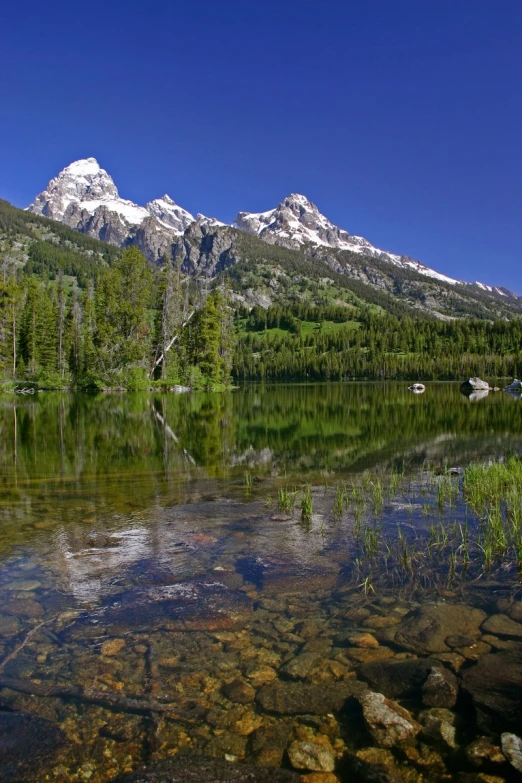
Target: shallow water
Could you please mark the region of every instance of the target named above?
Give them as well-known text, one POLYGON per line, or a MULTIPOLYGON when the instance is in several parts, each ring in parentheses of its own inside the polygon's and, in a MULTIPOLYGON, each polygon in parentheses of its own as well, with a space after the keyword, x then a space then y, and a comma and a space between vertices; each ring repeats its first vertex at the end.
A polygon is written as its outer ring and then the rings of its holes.
MULTIPOLYGON (((257 764, 287 766, 291 743, 322 742, 335 759, 340 781, 348 750, 364 761, 395 765, 400 772, 429 778, 474 768, 466 758, 424 729, 414 745, 381 753, 358 712, 323 702, 305 688, 339 686, 359 678, 362 664, 434 653, 454 672, 466 671, 482 655, 519 647, 515 625, 489 633, 479 623, 465 642, 430 650, 395 639, 389 630, 432 603, 473 607, 519 624, 518 572, 513 562, 503 562, 487 578, 474 570, 429 564, 420 554, 432 526, 478 525, 458 496, 441 510, 436 504, 437 479, 424 480, 426 466, 438 471, 519 450, 522 432, 521 401, 499 392, 471 403, 454 384, 430 384, 424 395, 412 395, 403 384, 329 384, 247 388, 223 395, 77 395, 42 393, 30 398, 3 397, 0 403, 0 554, 0 707, 48 718, 65 732, 65 748, 5 777, 12 780, 105 780, 160 758, 179 753, 254 760, 257 764), (369 500, 359 520, 353 508, 334 514, 336 485, 380 480, 394 473, 401 479, 376 510, 369 500), (397 525, 409 546, 410 568, 401 570, 397 557, 371 559, 371 530, 397 541, 397 525), (267 689, 295 683, 308 706, 273 708, 267 689), (312 486, 313 514, 303 521, 299 506, 304 484, 312 486), (276 502, 281 487, 291 496, 294 507, 282 513, 276 502)), ((467 696, 460 698, 453 718, 466 721, 467 729, 456 729, 459 748, 485 732, 498 744, 501 723, 481 727, 467 696)), ((401 700, 422 723, 428 703, 411 694, 401 700)), ((485 769, 509 777, 508 766, 487 761, 485 769)))

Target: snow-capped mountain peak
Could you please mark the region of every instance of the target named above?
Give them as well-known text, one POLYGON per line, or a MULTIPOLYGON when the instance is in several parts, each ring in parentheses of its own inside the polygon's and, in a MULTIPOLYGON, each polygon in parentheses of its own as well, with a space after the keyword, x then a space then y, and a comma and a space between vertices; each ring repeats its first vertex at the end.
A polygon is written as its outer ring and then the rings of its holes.
POLYGON ((460 282, 435 271, 414 260, 377 248, 363 237, 351 234, 335 225, 324 215, 319 210, 317 206, 302 194, 293 193, 288 196, 275 208, 264 212, 256 213, 240 212, 233 225, 240 229, 257 235, 269 243, 279 244, 296 249, 306 245, 330 247, 334 249, 347 251, 380 259, 398 266, 410 268, 421 274, 452 284, 460 282))
POLYGON ((189 225, 195 221, 193 215, 181 207, 167 194, 162 197, 148 202, 145 207, 149 214, 155 217, 165 226, 180 234, 184 232, 189 225))
POLYGON ((82 232, 115 244, 122 244, 139 232, 144 251, 152 258, 161 257, 162 249, 172 243, 173 239, 183 233, 196 219, 181 207, 167 194, 142 206, 121 197, 112 178, 99 164, 94 157, 76 160, 67 166, 49 182, 46 189, 35 198, 28 211, 62 222, 82 232), (141 239, 145 232, 147 240, 141 239))

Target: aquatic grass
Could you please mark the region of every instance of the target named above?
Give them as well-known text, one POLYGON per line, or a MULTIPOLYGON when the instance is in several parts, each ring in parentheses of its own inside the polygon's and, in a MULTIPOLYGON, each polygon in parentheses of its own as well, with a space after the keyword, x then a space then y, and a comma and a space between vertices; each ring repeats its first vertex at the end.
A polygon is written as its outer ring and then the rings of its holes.
POLYGON ((247 470, 244 475, 244 480, 247 491, 251 491, 253 483, 251 471, 247 470))
POLYGON ((311 487, 308 485, 306 485, 301 500, 301 517, 303 521, 311 521, 313 513, 313 502, 311 492, 311 487))
POLYGON ((291 493, 286 487, 280 487, 278 491, 278 510, 283 513, 288 513, 292 511, 295 501, 295 494, 291 493))
POLYGON ((343 515, 344 511, 347 504, 347 498, 346 489, 344 485, 338 485, 336 490, 336 494, 334 502, 333 511, 333 516, 340 519, 343 515))

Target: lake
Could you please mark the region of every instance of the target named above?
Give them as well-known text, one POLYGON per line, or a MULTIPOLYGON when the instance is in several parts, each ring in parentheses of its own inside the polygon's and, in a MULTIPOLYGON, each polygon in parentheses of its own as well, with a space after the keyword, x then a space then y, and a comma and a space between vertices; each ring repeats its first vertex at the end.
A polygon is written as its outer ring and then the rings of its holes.
POLYGON ((512 734, 520 724, 522 642, 518 496, 497 502, 498 529, 510 528, 487 559, 488 522, 469 496, 467 465, 519 454, 522 434, 522 400, 499 391, 471 401, 452 383, 430 383, 424 394, 412 394, 402 383, 251 386, 222 394, 71 394, 52 392, 0 398, 0 761, 5 781, 107 781, 171 757, 171 780, 229 780, 223 777, 187 777, 201 757, 273 768, 271 780, 294 779, 290 770, 364 780, 384 768, 395 780, 435 780, 477 771, 508 779, 514 769, 499 748, 502 732, 512 734), (499 677, 497 697, 485 687, 499 677))

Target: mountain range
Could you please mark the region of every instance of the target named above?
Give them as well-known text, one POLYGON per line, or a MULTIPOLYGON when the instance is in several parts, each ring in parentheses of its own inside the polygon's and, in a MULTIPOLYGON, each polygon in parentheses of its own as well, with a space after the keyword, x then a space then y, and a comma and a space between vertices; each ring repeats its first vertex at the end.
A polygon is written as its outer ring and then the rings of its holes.
POLYGON ((72 162, 63 169, 31 203, 26 210, 62 223, 82 233, 120 247, 135 245, 153 262, 159 263, 164 255, 181 256, 186 272, 211 277, 230 267, 256 259, 265 261, 270 257, 272 285, 260 290, 263 281, 249 275, 250 289, 245 279, 241 286, 246 304, 265 304, 276 300, 284 270, 281 259, 300 258, 308 273, 319 277, 324 269, 358 286, 357 290, 377 289, 405 303, 414 310, 424 310, 442 318, 468 315, 507 317, 522 312, 522 299, 504 287, 492 287, 479 282, 468 283, 446 276, 405 255, 400 255, 378 248, 365 239, 331 223, 305 195, 292 193, 274 208, 260 213, 240 212, 231 226, 200 214, 192 215, 166 194, 141 206, 121 197, 112 178, 93 157, 72 162), (275 256, 265 245, 277 246, 283 251, 275 256))

